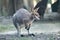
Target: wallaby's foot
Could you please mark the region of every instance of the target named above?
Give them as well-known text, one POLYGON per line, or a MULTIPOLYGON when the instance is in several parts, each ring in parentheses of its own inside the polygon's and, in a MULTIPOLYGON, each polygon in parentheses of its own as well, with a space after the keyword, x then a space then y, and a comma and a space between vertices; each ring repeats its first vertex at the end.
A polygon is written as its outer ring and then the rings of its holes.
POLYGON ((29 34, 29 36, 31 36, 35 37, 35 34, 31 33, 33 34, 29 34))

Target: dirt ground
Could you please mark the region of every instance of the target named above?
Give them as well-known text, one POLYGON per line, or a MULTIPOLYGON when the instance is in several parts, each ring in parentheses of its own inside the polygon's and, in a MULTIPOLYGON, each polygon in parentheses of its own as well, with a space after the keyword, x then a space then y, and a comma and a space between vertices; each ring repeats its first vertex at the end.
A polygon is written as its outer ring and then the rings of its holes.
POLYGON ((32 35, 32 34, 28 36, 29 35, 24 34, 26 35, 22 34, 24 35, 21 35, 21 37, 19 37, 15 34, 12 35, 8 34, 4 35, 0 35, 0 40, 60 40, 59 35, 55 33, 46 34, 44 33, 39 33, 41 34, 36 34, 32 35))

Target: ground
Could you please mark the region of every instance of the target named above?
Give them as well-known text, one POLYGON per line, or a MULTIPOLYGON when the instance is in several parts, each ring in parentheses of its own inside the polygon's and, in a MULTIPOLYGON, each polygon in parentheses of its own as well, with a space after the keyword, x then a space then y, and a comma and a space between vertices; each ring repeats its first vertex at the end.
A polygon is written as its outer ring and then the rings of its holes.
MULTIPOLYGON (((44 19, 43 19, 39 21, 34 22, 32 25, 30 29, 30 35, 31 33, 35 34, 35 37, 31 36, 27 36, 19 38, 17 36, 16 38, 16 33, 17 33, 15 28, 12 22, 12 19, 11 18, 9 19, 10 18, 0 17, 0 39, 2 40, 6 40, 4 39, 9 40, 49 40, 47 39, 52 40, 54 40, 55 36, 56 36, 55 34, 60 31, 60 21, 59 17, 60 19, 60 14, 56 13, 49 13, 51 14, 46 14, 44 15, 44 19), (54 37, 54 38, 51 39, 51 37, 54 37), (50 35, 50 36, 49 37, 49 35, 50 35), (27 39, 27 37, 28 37, 28 38, 27 39), (53 35, 54 35, 54 36, 53 36, 53 35)), ((27 30, 24 28, 21 29, 21 34, 26 34, 27 35, 27 30)))

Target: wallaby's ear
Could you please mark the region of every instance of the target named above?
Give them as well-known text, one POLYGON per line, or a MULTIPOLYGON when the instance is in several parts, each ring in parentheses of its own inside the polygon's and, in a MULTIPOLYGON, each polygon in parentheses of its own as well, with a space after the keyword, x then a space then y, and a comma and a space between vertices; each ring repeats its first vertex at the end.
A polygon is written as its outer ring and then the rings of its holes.
POLYGON ((39 8, 33 9, 35 8, 31 8, 32 13, 33 12, 37 12, 39 8))
POLYGON ((38 13, 37 12, 39 8, 36 9, 32 8, 31 9, 32 14, 38 13))
POLYGON ((31 9, 31 13, 34 14, 35 11, 32 7, 31 9))
POLYGON ((35 9, 31 8, 31 12, 34 12, 34 10, 35 9))

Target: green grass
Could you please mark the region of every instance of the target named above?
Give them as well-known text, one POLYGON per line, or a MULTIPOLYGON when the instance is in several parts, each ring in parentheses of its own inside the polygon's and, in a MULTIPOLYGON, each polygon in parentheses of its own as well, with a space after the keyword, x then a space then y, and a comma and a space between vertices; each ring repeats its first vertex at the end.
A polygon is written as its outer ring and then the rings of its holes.
POLYGON ((12 38, 7 39, 10 40, 32 40, 32 38, 30 37, 21 37, 19 38, 15 37, 17 38, 12 37, 12 38))
POLYGON ((21 39, 19 40, 33 40, 29 37, 21 37, 21 39))
POLYGON ((3 25, 5 24, 0 24, 0 32, 11 31, 11 30, 15 30, 15 27, 11 24, 3 25))
MULTIPOLYGON (((57 28, 56 30, 60 28, 60 22, 35 22, 33 23, 31 28, 34 27, 33 31, 35 29, 40 29, 40 30, 44 30, 47 31, 47 30, 53 31, 51 29, 54 29, 55 30, 55 26, 57 28), (45 27, 45 26, 47 26, 45 27), (37 25, 36 25, 37 24, 37 25), (52 27, 53 26, 53 27, 52 27), (49 28, 48 27, 49 27, 49 28), (48 28, 48 29, 47 28, 48 28), (47 29, 47 30, 46 29, 47 29)), ((16 29, 13 24, 9 22, 9 23, 6 24, 6 23, 3 24, 3 23, 0 23, 0 32, 7 32, 7 31, 13 31, 16 30, 16 29)))

